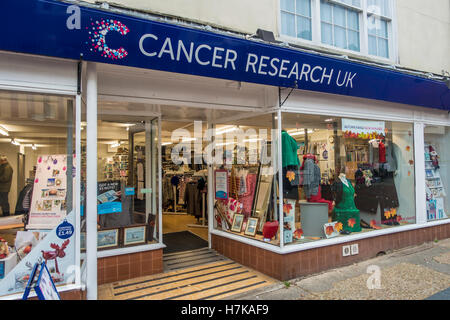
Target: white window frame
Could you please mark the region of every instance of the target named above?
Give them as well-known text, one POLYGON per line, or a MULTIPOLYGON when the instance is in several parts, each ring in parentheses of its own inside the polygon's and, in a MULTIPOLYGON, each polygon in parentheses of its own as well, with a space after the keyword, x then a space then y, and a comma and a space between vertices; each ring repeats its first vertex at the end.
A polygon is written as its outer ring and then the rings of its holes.
MULTIPOLYGON (((313 7, 311 2, 311 17, 308 17, 301 14, 298 14, 296 8, 296 0, 294 0, 294 12, 292 12, 281 9, 281 1, 283 0, 280 0, 280 11, 279 9, 280 15, 280 34, 281 32, 281 13, 284 12, 288 14, 294 15, 294 31, 296 35, 297 33, 297 17, 300 17, 311 20, 311 37, 312 39, 313 29, 313 22, 314 12, 313 7)), ((312 41, 307 39, 301 38, 288 36, 291 38, 297 39, 301 39, 307 41, 312 41)))
POLYGON ((398 60, 397 23, 396 18, 396 0, 391 0, 390 8, 391 12, 391 17, 380 15, 376 16, 388 21, 388 42, 389 58, 369 54, 368 14, 367 5, 367 0, 361 0, 361 6, 360 8, 333 0, 327 0, 330 2, 341 6, 345 8, 355 10, 359 12, 359 25, 360 47, 360 52, 341 48, 322 43, 321 38, 321 25, 320 4, 321 0, 311 0, 312 26, 312 40, 308 40, 285 35, 281 33, 281 0, 278 0, 278 33, 277 40, 301 46, 309 47, 313 49, 323 49, 345 55, 371 59, 381 63, 392 64, 396 64, 398 60))

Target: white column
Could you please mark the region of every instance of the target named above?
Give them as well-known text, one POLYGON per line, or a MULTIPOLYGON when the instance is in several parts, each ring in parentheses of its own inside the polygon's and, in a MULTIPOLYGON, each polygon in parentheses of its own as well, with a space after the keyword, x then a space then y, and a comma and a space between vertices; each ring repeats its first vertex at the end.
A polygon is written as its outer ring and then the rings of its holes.
MULTIPOLYGON (((75 131, 75 164, 76 171, 75 169, 74 197, 73 210, 75 213, 75 230, 78 230, 75 233, 75 240, 76 246, 75 257, 75 261, 77 265, 81 267, 80 251, 80 212, 81 200, 80 196, 81 188, 81 119, 82 99, 81 95, 77 95, 76 97, 75 120, 76 118, 75 131)), ((75 272, 75 282, 77 285, 81 283, 81 272, 75 272)))
POLYGON ((414 141, 415 163, 415 180, 416 186, 415 190, 416 194, 416 224, 422 224, 427 223, 426 203, 425 178, 425 160, 424 149, 425 145, 424 140, 424 124, 415 122, 414 127, 414 141))
MULTIPOLYGON (((207 166, 208 173, 207 180, 207 203, 208 225, 208 238, 209 248, 211 248, 211 232, 214 228, 214 191, 214 172, 212 163, 208 163, 207 166)), ((207 126, 207 130, 215 130, 215 125, 208 118, 207 126)), ((214 139, 214 136, 211 138, 214 139)))
POLYGON ((277 157, 275 170, 278 172, 278 179, 279 201, 279 207, 278 211, 279 215, 280 244, 280 248, 284 248, 284 225, 283 202, 283 188, 282 190, 283 182, 282 157, 282 136, 281 132, 282 128, 282 114, 280 108, 277 112, 277 144, 277 152, 275 156, 277 157))
POLYGON ((86 240, 87 284, 87 300, 97 300, 97 75, 95 63, 87 63, 87 104, 86 117, 87 123, 86 172, 86 206, 85 210, 86 218, 86 240))

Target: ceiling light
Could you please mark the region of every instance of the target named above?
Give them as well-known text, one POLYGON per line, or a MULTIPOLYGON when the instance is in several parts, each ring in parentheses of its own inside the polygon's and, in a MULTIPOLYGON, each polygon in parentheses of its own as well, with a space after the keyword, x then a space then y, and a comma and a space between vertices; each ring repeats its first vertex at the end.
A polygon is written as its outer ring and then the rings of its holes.
MULTIPOLYGON (((298 132, 290 133, 291 137, 292 136, 304 135, 305 133, 304 131, 300 131, 298 132)), ((307 133, 310 133, 308 134, 315 132, 312 130, 308 130, 307 133)))
POLYGON ((188 142, 198 140, 195 138, 184 138, 183 137, 182 142, 188 142))
POLYGON ((331 119, 326 119, 325 122, 331 122, 335 119, 329 118, 331 119))
POLYGON ((161 143, 161 146, 164 146, 172 144, 172 142, 165 142, 161 143))
POLYGON ((5 136, 9 136, 9 134, 8 129, 7 131, 4 127, 0 126, 0 134, 4 135, 5 136))
POLYGON ((118 142, 111 144, 111 148, 116 148, 120 146, 121 144, 121 143, 119 140, 118 142))
POLYGON ((232 126, 231 127, 227 127, 219 129, 216 130, 216 135, 224 134, 225 133, 232 132, 238 129, 236 128, 238 127, 232 126))
POLYGON ((20 143, 16 141, 14 140, 16 139, 11 139, 11 142, 13 145, 20 146, 20 143))
POLYGON ((33 149, 31 150, 36 150, 37 148, 35 144, 32 144, 31 148, 33 149))

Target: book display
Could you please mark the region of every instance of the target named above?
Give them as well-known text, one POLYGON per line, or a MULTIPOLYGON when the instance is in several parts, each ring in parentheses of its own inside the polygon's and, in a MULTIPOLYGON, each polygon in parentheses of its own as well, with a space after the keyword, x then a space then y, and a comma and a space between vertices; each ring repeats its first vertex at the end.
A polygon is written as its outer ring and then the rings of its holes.
POLYGON ((431 144, 425 144, 425 166, 426 196, 427 220, 436 220, 445 219, 448 217, 445 211, 444 204, 444 199, 446 195, 445 189, 442 180, 439 169, 439 156, 436 150, 435 145, 431 144))

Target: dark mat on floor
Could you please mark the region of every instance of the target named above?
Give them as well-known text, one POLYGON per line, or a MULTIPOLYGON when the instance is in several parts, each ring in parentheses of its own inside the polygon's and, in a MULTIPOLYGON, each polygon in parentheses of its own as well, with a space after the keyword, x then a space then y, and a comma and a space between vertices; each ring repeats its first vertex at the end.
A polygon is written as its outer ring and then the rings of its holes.
POLYGON ((167 247, 163 249, 163 253, 166 254, 178 252, 203 248, 208 247, 208 242, 201 238, 188 231, 179 232, 163 234, 163 242, 167 247))

